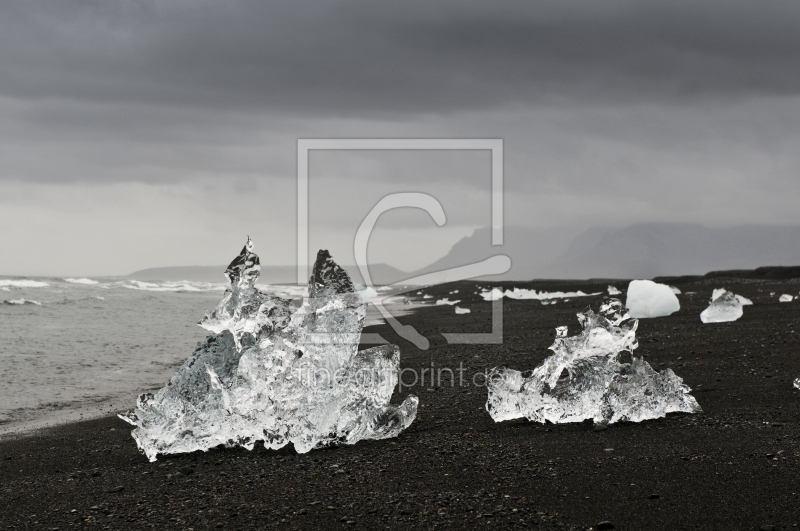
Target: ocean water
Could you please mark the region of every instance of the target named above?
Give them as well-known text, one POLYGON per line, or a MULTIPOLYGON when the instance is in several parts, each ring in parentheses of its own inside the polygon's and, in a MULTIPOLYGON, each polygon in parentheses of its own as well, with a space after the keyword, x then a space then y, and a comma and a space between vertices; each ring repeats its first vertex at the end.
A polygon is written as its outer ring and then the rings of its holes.
MULTIPOLYGON (((43 278, 27 279, 0 277, 0 401, 0 436, 39 426, 114 413, 132 408, 138 394, 163 387, 177 367, 190 356, 196 346, 209 332, 196 324, 208 310, 214 308, 222 297, 226 285, 188 282, 143 282, 119 279, 77 279, 43 278)), ((259 290, 289 298, 306 296, 305 286, 258 286, 259 290)), ((370 304, 366 324, 380 322, 370 304)))

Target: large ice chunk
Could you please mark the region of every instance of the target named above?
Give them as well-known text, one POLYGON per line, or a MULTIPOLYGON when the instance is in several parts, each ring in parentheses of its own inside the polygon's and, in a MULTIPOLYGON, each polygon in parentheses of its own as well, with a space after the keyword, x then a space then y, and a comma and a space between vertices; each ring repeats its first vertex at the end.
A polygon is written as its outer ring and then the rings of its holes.
POLYGON ((779 302, 791 302, 794 298, 792 295, 788 294, 782 294, 779 298, 779 302))
POLYGON ((722 288, 713 290, 710 306, 700 313, 701 322, 706 323, 731 322, 739 319, 743 314, 743 305, 752 304, 752 302, 731 292, 722 288))
POLYGON ((347 273, 335 263, 327 251, 319 251, 308 286, 309 298, 301 304, 260 292, 254 285, 259 275, 259 261, 250 239, 225 272, 231 284, 216 309, 206 314, 200 325, 215 333, 207 337, 159 393, 140 395, 135 411, 120 416, 137 427, 131 432, 138 445, 152 462, 160 454, 206 450, 221 444, 251 449, 260 440, 267 448, 278 449, 291 442, 299 453, 335 444, 352 444, 360 440, 394 437, 411 424, 416 416, 418 398, 410 396, 399 406, 389 405, 392 393, 398 381, 399 349, 396 345, 385 345, 358 352, 357 348, 367 305, 357 293, 347 273))
POLYGON ((652 318, 656 317, 667 316, 679 310, 680 306, 678 299, 672 289, 668 285, 656 283, 649 280, 632 280, 628 286, 626 302, 625 304, 629 310, 630 316, 636 318, 652 318))
POLYGON ((690 389, 669 369, 657 372, 648 363, 632 354, 638 345, 635 333, 639 322, 629 316, 619 300, 609 299, 601 305, 598 315, 589 309, 577 316, 584 330, 578 335, 567 338, 567 326, 556 328, 557 336, 550 349, 554 352, 527 377, 517 370, 504 368, 492 370, 489 376, 487 410, 495 421, 500 421, 524 417, 532 421, 562 423, 592 419, 596 424, 603 425, 620 421, 638 421, 661 417, 670 412, 700 412, 701 408, 689 393, 690 389), (632 361, 624 364, 619 358, 622 352, 630 352, 632 361))

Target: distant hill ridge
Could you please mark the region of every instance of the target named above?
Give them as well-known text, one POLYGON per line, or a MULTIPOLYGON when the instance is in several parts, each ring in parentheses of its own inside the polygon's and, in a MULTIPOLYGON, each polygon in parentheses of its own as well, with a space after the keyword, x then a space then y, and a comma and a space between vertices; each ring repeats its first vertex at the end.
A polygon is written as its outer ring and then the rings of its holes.
MULTIPOLYGON (((396 283, 422 274, 446 270, 478 262, 496 254, 505 254, 511 257, 512 267, 507 274, 484 277, 485 280, 577 279, 603 278, 621 279, 710 275, 723 270, 728 277, 738 270, 741 275, 764 275, 750 278, 794 278, 800 265, 800 226, 743 225, 729 228, 711 228, 696 224, 641 223, 622 228, 594 227, 581 232, 565 228, 550 229, 517 227, 505 227, 503 246, 492 246, 489 228, 482 228, 457 242, 445 256, 432 264, 415 272, 404 272, 386 264, 370 265, 370 272, 376 285, 396 283)), ((138 271, 128 276, 139 280, 184 280, 208 282, 224 282, 224 266, 197 266, 156 268, 138 271)), ((261 282, 275 284, 296 283, 295 266, 262 266, 261 282)), ((355 282, 364 283, 356 266, 344 266, 355 282)))

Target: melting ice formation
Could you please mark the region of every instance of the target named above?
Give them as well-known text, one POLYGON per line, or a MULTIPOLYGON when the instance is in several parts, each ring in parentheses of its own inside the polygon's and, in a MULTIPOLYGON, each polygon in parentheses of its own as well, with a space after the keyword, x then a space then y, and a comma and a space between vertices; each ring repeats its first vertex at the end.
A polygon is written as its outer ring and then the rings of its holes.
POLYGON ((140 395, 135 410, 119 416, 137 427, 131 432, 138 445, 152 462, 158 455, 205 450, 221 444, 252 449, 257 441, 274 450, 292 443, 298 452, 339 444, 353 444, 362 439, 382 439, 396 436, 415 420, 418 398, 410 395, 400 406, 389 405, 391 395, 398 381, 399 347, 390 344, 357 352, 367 305, 356 292, 348 274, 335 263, 327 251, 319 251, 308 285, 309 297, 298 309, 287 299, 265 294, 253 287, 261 269, 251 239, 225 272, 230 284, 218 306, 201 320, 200 325, 214 333, 207 337, 159 393, 140 395))
POLYGON ((743 314, 743 306, 748 305, 752 305, 752 301, 744 297, 735 294, 722 288, 713 290, 711 300, 711 304, 700 314, 701 322, 706 323, 731 322, 739 319, 743 314))
POLYGON ((621 294, 621 291, 613 285, 609 285, 607 289, 608 294, 611 295, 617 295, 621 294))
POLYGON ((550 348, 554 352, 527 378, 520 371, 504 368, 491 370, 488 380, 489 393, 486 408, 496 422, 523 417, 532 421, 562 423, 592 419, 597 426, 623 421, 638 421, 662 417, 671 411, 700 412, 701 408, 689 393, 691 389, 669 369, 657 372, 645 361, 632 355, 638 345, 635 334, 639 322, 629 316, 619 300, 607 298, 596 315, 590 308, 577 316, 584 330, 578 335, 567 338, 567 326, 558 327, 556 340, 550 348), (632 363, 624 363, 618 360, 621 352, 631 352, 632 363))
POLYGON ((779 298, 779 302, 790 302, 793 300, 793 296, 788 294, 782 294, 779 298))
POLYGON ((471 313, 471 310, 468 308, 462 308, 458 306, 455 306, 455 314, 467 314, 471 313))
POLYGON ((480 293, 485 301, 492 301, 500 299, 504 297, 518 300, 525 299, 544 300, 560 298, 582 297, 599 295, 603 292, 591 293, 583 293, 582 291, 572 292, 549 292, 524 289, 515 288, 504 292, 497 288, 494 288, 490 291, 484 291, 480 293))
POLYGON ((636 318, 651 318, 665 316, 672 314, 680 309, 680 304, 675 294, 670 286, 653 282, 649 280, 632 280, 628 286, 626 302, 625 304, 629 310, 630 316, 636 318))
POLYGON ((435 305, 455 305, 459 302, 462 302, 459 300, 450 301, 448 298, 443 298, 436 301, 435 305))

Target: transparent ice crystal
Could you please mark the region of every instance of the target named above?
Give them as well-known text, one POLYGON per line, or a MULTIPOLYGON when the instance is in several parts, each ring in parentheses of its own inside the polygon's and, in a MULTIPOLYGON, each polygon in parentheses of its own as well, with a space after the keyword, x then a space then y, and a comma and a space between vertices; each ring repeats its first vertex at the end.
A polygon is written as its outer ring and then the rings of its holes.
POLYGON ((590 308, 577 316, 583 330, 579 335, 568 337, 567 326, 557 327, 555 341, 550 348, 554 353, 526 377, 519 371, 506 368, 492 369, 487 382, 489 390, 486 408, 496 422, 524 417, 532 421, 560 423, 575 422, 592 419, 596 425, 604 425, 621 421, 638 421, 662 417, 671 411, 700 412, 701 408, 689 393, 691 389, 669 369, 656 372, 646 361, 632 355, 638 344, 635 334, 639 320, 631 318, 619 300, 607 298, 596 315, 590 308), (620 360, 622 353, 631 354, 631 362, 627 363, 620 360))
POLYGON ((700 314, 701 322, 706 323, 731 322, 739 319, 743 314, 743 305, 748 304, 753 304, 748 299, 738 296, 731 292, 722 288, 713 290, 711 304, 700 314))
POLYGON ((299 453, 331 445, 353 444, 360 440, 395 437, 412 423, 416 416, 418 398, 410 395, 399 407, 389 403, 398 380, 399 348, 390 344, 357 352, 367 305, 357 293, 347 273, 323 250, 319 251, 308 286, 309 298, 301 304, 259 292, 254 286, 260 271, 259 258, 254 254, 252 241, 248 238, 247 245, 224 272, 231 284, 217 307, 206 314, 199 324, 214 333, 206 338, 159 393, 140 395, 135 410, 119 416, 137 427, 131 432, 138 445, 152 462, 158 455, 205 450, 222 444, 252 449, 259 440, 268 448, 277 449, 291 443, 299 453))

